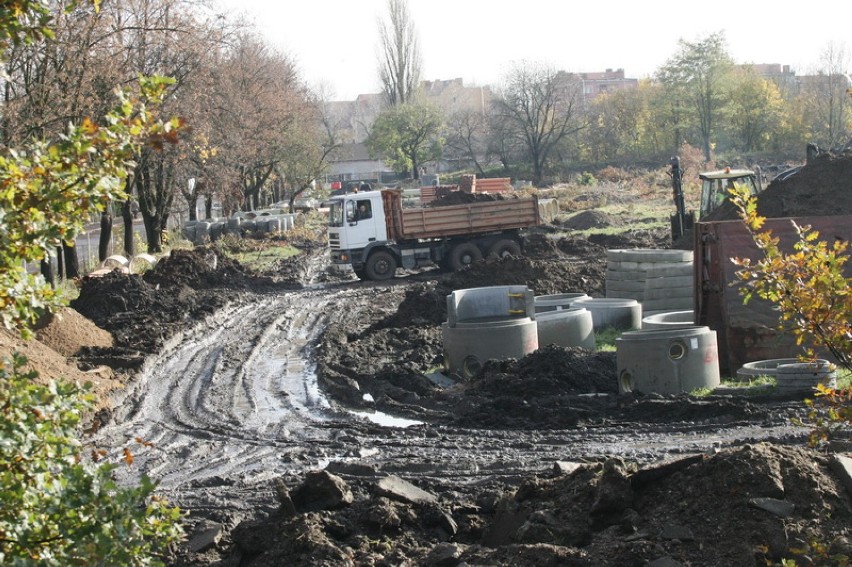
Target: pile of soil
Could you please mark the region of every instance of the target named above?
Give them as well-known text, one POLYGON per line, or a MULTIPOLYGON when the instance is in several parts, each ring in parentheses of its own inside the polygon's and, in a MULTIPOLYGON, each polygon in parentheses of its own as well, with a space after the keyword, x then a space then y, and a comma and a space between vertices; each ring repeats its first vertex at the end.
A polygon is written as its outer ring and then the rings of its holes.
MULTIPOLYGON (((757 198, 758 214, 768 218, 796 216, 827 216, 847 213, 852 210, 852 150, 847 150, 839 153, 831 152, 820 153, 813 158, 797 172, 788 176, 780 176, 771 182, 757 198)), ((725 202, 705 219, 710 221, 739 219, 736 208, 729 202, 725 202)))
POLYGON ((597 210, 590 209, 576 214, 565 221, 563 225, 567 228, 575 230, 582 230, 606 228, 614 226, 617 226, 617 221, 612 216, 597 210))
POLYGON ((41 381, 56 380, 70 381, 79 385, 90 384, 97 401, 97 409, 107 408, 109 393, 123 385, 110 367, 101 365, 84 365, 85 370, 78 367, 77 359, 88 347, 111 348, 113 343, 111 335, 74 310, 65 308, 43 318, 38 327, 35 339, 23 340, 19 335, 0 328, 0 359, 9 360, 14 352, 24 354, 28 361, 26 369, 37 372, 41 381))
POLYGON ((140 275, 128 275, 116 270, 103 276, 84 278, 78 298, 71 302, 71 307, 113 336, 116 344, 112 349, 89 349, 87 356, 95 359, 108 358, 111 354, 132 360, 124 365, 134 367, 141 364, 143 355, 157 352, 163 347, 164 341, 189 324, 211 314, 231 301, 239 301, 248 290, 259 291, 277 288, 271 278, 255 275, 238 263, 220 254, 213 247, 200 247, 190 250, 173 250, 170 255, 160 260, 154 269, 140 275))
POLYGON ((852 211, 852 150, 841 153, 828 152, 817 155, 797 173, 782 180, 772 182, 758 197, 758 212, 765 217, 810 216, 827 216, 852 211))
MULTIPOLYGON (((314 471, 295 479, 276 481, 277 502, 268 503, 276 510, 264 518, 242 522, 220 546, 227 548, 225 563, 249 566, 318 564, 327 565, 495 565, 688 565, 697 566, 777 564, 786 559, 802 564, 828 564, 830 555, 852 554, 852 513, 847 492, 830 471, 827 458, 811 449, 756 443, 710 455, 697 455, 644 468, 618 457, 595 462, 558 463, 553 472, 527 478, 515 489, 495 482, 485 486, 459 486, 421 481, 414 485, 379 470, 333 463, 324 471, 314 471)), ((201 556, 185 553, 178 565, 208 565, 201 556)))

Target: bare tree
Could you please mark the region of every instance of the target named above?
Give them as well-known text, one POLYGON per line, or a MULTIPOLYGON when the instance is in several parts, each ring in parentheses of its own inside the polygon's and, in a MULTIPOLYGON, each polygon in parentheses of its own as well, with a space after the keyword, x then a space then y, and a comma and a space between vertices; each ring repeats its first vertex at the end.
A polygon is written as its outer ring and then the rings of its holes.
POLYGON ((490 149, 488 142, 489 130, 489 118, 487 114, 478 110, 463 108, 452 113, 447 121, 447 136, 445 157, 465 160, 474 166, 480 176, 486 177, 483 165, 489 163, 490 149))
POLYGON ((388 21, 379 20, 379 30, 381 43, 379 61, 379 75, 386 101, 392 107, 410 102, 420 82, 422 62, 416 30, 410 16, 406 0, 387 0, 388 21))
POLYGON ((265 186, 288 151, 288 144, 293 138, 293 129, 299 127, 298 118, 307 108, 306 92, 298 78, 295 67, 290 59, 272 49, 258 37, 250 33, 241 33, 235 44, 218 65, 219 86, 216 93, 214 127, 216 137, 215 144, 221 150, 216 159, 235 172, 232 180, 242 192, 244 209, 251 210, 260 206, 265 186))
POLYGON ((849 137, 848 125, 852 114, 852 101, 846 92, 852 85, 846 73, 849 67, 850 54, 843 44, 829 42, 821 53, 820 60, 820 67, 814 80, 805 85, 803 89, 813 122, 812 129, 819 143, 831 147, 843 145, 849 137))
POLYGON ((546 66, 526 63, 516 65, 509 73, 498 91, 494 102, 496 119, 502 123, 502 129, 506 134, 517 138, 525 149, 533 169, 533 184, 538 185, 542 184, 546 163, 562 141, 569 135, 583 128, 579 111, 583 95, 580 82, 572 75, 554 70, 546 66))
POLYGON ((340 146, 337 137, 338 130, 328 112, 327 92, 320 90, 308 95, 308 104, 297 118, 297 122, 291 130, 286 146, 287 150, 276 166, 276 171, 283 184, 290 211, 294 212, 296 199, 327 171, 329 158, 340 146))

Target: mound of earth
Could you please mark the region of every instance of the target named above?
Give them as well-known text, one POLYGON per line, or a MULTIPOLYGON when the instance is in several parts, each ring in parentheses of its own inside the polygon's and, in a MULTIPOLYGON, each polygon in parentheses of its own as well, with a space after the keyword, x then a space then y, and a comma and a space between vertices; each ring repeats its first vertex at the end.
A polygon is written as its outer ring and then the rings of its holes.
POLYGON ((828 152, 817 155, 795 174, 771 184, 758 197, 758 213, 767 217, 806 216, 823 216, 847 213, 852 211, 852 158, 852 150, 837 154, 828 152))
MULTIPOLYGON (((173 250, 170 255, 160 260, 155 268, 141 275, 125 274, 117 270, 100 277, 87 277, 83 279, 79 297, 71 302, 71 306, 99 327, 111 333, 115 340, 115 349, 123 351, 122 356, 131 356, 130 366, 141 364, 142 355, 158 352, 168 338, 191 323, 211 314, 231 301, 238 301, 245 291, 263 291, 276 288, 271 279, 251 273, 238 263, 218 253, 211 247, 200 247, 190 250, 173 250), (136 357, 129 351, 138 351, 136 357)), ((90 349, 88 356, 96 359, 109 355, 109 349, 90 349)))
POLYGON ((669 230, 665 229, 658 229, 656 230, 630 230, 617 235, 607 234, 591 234, 588 238, 589 242, 601 246, 606 249, 654 248, 664 249, 671 247, 671 234, 669 230))
POLYGON ((96 410, 108 408, 109 404, 109 393, 122 386, 111 368, 102 365, 81 370, 71 356, 81 353, 90 344, 103 347, 112 343, 109 334, 97 328, 89 321, 71 309, 63 309, 55 315, 39 330, 36 338, 25 340, 18 335, 4 329, 0 329, 0 359, 9 360, 14 352, 22 354, 27 358, 26 370, 37 372, 39 381, 69 381, 81 386, 88 383, 96 400, 96 410), (78 331, 75 335, 75 326, 78 331))
POLYGON ((577 230, 583 230, 605 228, 618 225, 616 221, 612 216, 600 211, 592 209, 580 212, 566 220, 563 224, 566 228, 577 230))
POLYGON ((108 348, 114 345, 112 334, 95 325, 92 321, 73 309, 64 308, 45 317, 36 328, 36 338, 43 344, 64 356, 71 357, 79 353, 83 347, 93 347, 108 348))
MULTIPOLYGON (((819 154, 813 158, 797 172, 788 176, 780 176, 771 182, 757 198, 758 213, 768 218, 799 216, 826 216, 849 213, 852 208, 852 152, 848 150, 840 153, 828 152, 819 154)), ((705 218, 709 221, 739 219, 736 209, 730 202, 726 202, 705 218)))
MULTIPOLYGON (((686 565, 697 566, 779 564, 785 560, 803 564, 828 564, 828 557, 852 553, 852 510, 844 488, 830 471, 828 457, 807 448, 759 444, 674 460, 643 468, 627 460, 612 458, 596 462, 558 462, 551 472, 528 478, 514 489, 495 483, 482 487, 456 486, 424 480, 413 484, 379 469, 333 463, 324 471, 313 471, 299 477, 276 480, 277 501, 268 502, 273 511, 267 517, 241 522, 222 543, 224 559, 220 563, 255 567, 271 565, 480 565, 503 566, 530 565, 686 565)), ((178 565, 208 564, 200 554, 183 553, 178 565)))

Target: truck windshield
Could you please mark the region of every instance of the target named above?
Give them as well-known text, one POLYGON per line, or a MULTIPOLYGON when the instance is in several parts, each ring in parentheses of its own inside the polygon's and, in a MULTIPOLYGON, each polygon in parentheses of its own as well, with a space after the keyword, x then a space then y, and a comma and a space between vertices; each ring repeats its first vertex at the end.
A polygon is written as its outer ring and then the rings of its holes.
POLYGON ((334 227, 339 227, 344 225, 344 200, 337 200, 331 202, 329 214, 329 226, 334 227))

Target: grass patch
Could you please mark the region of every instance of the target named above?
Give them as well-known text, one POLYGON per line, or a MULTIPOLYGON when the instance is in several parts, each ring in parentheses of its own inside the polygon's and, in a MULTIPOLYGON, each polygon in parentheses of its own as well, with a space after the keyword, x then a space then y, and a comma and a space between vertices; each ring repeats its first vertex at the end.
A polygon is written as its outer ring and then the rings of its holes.
POLYGON ((228 255, 236 260, 241 264, 253 270, 261 272, 267 271, 273 268, 280 260, 287 259, 299 254, 300 250, 291 245, 288 244, 284 245, 276 245, 254 251, 239 252, 228 255))
POLYGON ((729 388, 738 388, 767 387, 774 387, 777 382, 775 377, 765 375, 761 375, 748 380, 742 380, 731 378, 727 378, 722 381, 721 386, 729 388))
POLYGON ((222 254, 237 261, 244 266, 255 271, 262 272, 272 269, 279 262, 299 254, 301 250, 286 242, 261 239, 242 238, 238 236, 226 235, 215 242, 214 246, 222 254))
POLYGON ((608 327, 599 331, 595 332, 596 350, 603 352, 616 352, 616 339, 621 335, 623 331, 612 327, 608 327))
MULTIPOLYGON (((757 376, 748 380, 741 380, 734 378, 723 378, 720 384, 719 388, 729 390, 738 390, 737 395, 749 396, 767 392, 766 390, 776 387, 776 378, 768 376, 757 376)), ((692 397, 705 397, 717 393, 717 389, 705 388, 699 388, 689 392, 692 397)))

